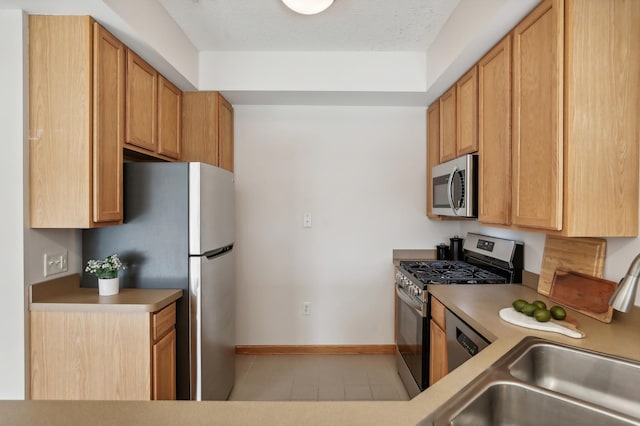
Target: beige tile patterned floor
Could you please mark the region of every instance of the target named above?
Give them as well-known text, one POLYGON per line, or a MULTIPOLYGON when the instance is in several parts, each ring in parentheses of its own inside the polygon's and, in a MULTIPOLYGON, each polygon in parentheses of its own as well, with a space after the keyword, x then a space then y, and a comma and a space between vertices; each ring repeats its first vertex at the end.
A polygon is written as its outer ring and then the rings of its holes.
POLYGON ((363 400, 394 401, 408 400, 409 398, 397 373, 394 355, 236 355, 236 381, 229 400, 234 401, 357 401, 363 400))

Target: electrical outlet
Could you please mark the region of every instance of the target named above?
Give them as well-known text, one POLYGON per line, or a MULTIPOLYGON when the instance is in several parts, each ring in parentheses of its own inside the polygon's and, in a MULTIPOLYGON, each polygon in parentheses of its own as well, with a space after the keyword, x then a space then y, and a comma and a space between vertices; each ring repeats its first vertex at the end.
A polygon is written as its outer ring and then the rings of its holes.
POLYGON ((303 315, 311 315, 311 302, 303 302, 303 315))
POLYGON ((311 228, 312 226, 312 218, 311 213, 305 213, 303 217, 303 227, 306 228, 311 228))
POLYGON ((62 253, 44 253, 44 276, 47 277, 51 275, 57 274, 68 271, 68 255, 66 250, 62 253))

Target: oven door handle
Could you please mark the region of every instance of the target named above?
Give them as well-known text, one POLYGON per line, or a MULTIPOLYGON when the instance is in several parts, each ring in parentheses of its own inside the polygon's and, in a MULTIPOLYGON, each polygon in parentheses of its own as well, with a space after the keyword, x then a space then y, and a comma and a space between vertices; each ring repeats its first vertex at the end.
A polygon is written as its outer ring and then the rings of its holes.
POLYGON ((452 210, 455 215, 459 215, 458 214, 453 198, 453 193, 452 189, 453 181, 455 174, 458 170, 457 166, 455 166, 449 176, 447 188, 448 201, 450 206, 452 210))
POLYGON ((406 304, 418 314, 423 317, 426 317, 426 311, 423 306, 423 304, 419 304, 414 301, 397 287, 396 288, 396 292, 399 299, 406 304))

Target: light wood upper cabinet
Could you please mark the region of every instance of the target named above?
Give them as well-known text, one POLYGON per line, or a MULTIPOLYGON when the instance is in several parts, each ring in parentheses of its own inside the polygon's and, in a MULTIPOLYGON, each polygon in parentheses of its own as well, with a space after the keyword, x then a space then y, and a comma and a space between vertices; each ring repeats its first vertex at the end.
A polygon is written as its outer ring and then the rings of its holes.
POLYGON ((436 101, 428 108, 426 120, 427 122, 427 159, 426 157, 427 171, 426 186, 427 194, 426 198, 427 202, 426 210, 428 218, 438 218, 438 215, 433 214, 432 209, 432 199, 433 195, 432 190, 432 168, 439 163, 440 135, 440 102, 436 101))
POLYGON ((564 13, 561 1, 549 0, 540 5, 515 28, 513 34, 513 188, 513 224, 551 230, 562 230, 563 176, 563 133, 562 129, 563 97, 563 53, 564 13))
POLYGON ((208 163, 233 172, 234 153, 233 134, 233 108, 225 98, 218 92, 184 92, 183 97, 182 131, 183 139, 182 161, 199 161, 208 163))
POLYGON ((181 91, 152 67, 131 50, 127 50, 126 130, 125 141, 125 147, 133 151, 167 160, 180 160, 181 144, 181 91))
POLYGON ((217 96, 217 92, 184 92, 182 99, 182 139, 183 143, 182 152, 182 160, 187 161, 204 162, 216 166, 218 165, 218 155, 217 96))
POLYGON ((122 142, 124 137, 125 61, 125 47, 121 42, 98 24, 94 22, 93 95, 93 194, 93 222, 117 222, 123 219, 123 173, 122 142))
POLYGON ((29 19, 29 89, 30 227, 35 228, 88 228, 122 223, 122 145, 124 126, 124 78, 125 60, 124 45, 87 16, 43 16, 31 15, 29 19))
POLYGON ((233 172, 234 168, 234 113, 231 105, 223 96, 218 96, 218 117, 219 131, 218 135, 219 139, 218 143, 219 147, 219 166, 222 168, 233 172))
POLYGON ((180 90, 170 82, 163 77, 159 75, 158 86, 158 153, 162 154, 174 159, 180 159, 181 143, 181 116, 182 94, 180 90))
POLYGON ((440 131, 439 164, 454 159, 464 154, 476 152, 478 148, 478 91, 477 68, 474 66, 454 85, 439 98, 440 108, 440 131))
POLYGON ((126 102, 126 144, 132 145, 152 151, 156 151, 156 132, 158 75, 154 68, 149 65, 131 50, 127 50, 127 79, 126 102))
POLYGON ((565 3, 565 52, 564 153, 565 159, 564 182, 564 214, 563 233, 575 236, 638 236, 638 219, 640 120, 640 8, 640 2, 635 0, 578 0, 565 3))
POLYGON ((513 223, 518 226, 558 233, 567 236, 638 236, 638 199, 640 106, 640 29, 637 24, 640 19, 640 2, 619 0, 547 0, 542 3, 515 28, 513 35, 513 132, 512 137, 513 159, 513 223))
POLYGON ((466 154, 473 153, 478 151, 478 83, 477 66, 473 66, 456 84, 456 157, 466 154))
POLYGON ((457 140, 456 134, 457 130, 456 117, 456 87, 455 85, 442 95, 439 101, 440 105, 440 163, 456 158, 457 140))
POLYGON ((483 223, 490 224, 509 225, 511 216, 511 58, 511 37, 509 34, 478 62, 478 77, 479 95, 478 99, 479 179, 479 197, 478 220, 483 223))

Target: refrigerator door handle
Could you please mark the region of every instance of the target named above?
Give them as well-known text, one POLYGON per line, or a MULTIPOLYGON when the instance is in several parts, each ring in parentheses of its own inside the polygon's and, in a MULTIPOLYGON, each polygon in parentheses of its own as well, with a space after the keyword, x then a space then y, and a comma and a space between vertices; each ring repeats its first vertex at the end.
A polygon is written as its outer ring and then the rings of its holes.
POLYGON ((233 249, 233 244, 224 247, 208 251, 204 253, 202 255, 208 259, 213 259, 227 253, 233 249))

